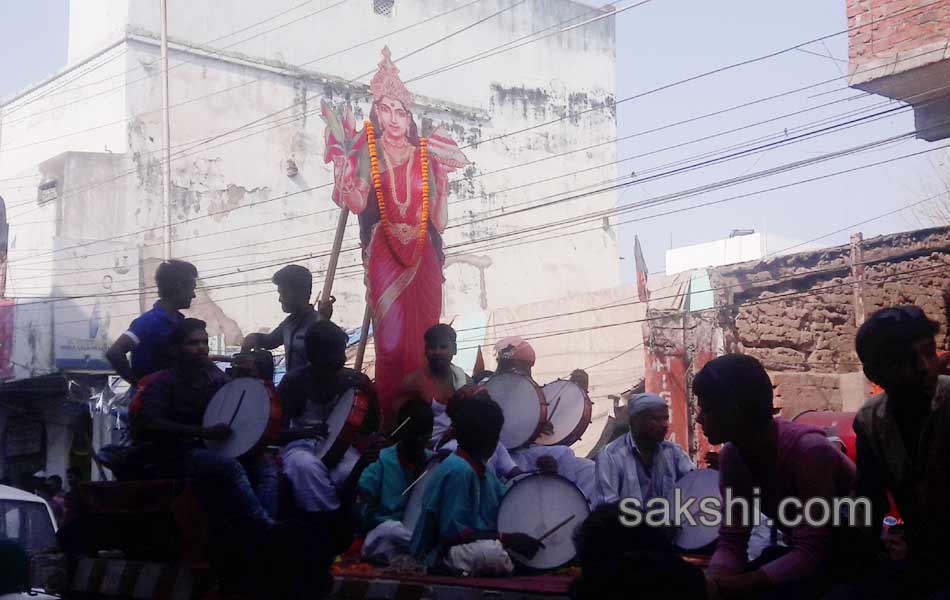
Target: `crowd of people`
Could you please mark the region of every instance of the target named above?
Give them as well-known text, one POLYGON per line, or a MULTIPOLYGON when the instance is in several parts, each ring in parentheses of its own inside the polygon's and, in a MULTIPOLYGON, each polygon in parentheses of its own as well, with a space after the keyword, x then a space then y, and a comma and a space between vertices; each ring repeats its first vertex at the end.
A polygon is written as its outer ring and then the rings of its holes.
MULTIPOLYGON (((722 496, 753 500, 772 524, 762 530, 734 515, 722 527, 705 571, 677 555, 671 527, 629 526, 622 520, 625 500, 636 499, 638 508, 668 496, 678 481, 698 467, 681 447, 667 440, 670 414, 666 400, 652 393, 635 394, 625 407, 630 430, 601 449, 593 460, 576 456, 570 447, 530 443, 509 450, 500 441, 508 398, 493 397, 486 382, 504 372, 529 378, 537 357, 529 341, 508 337, 496 346, 497 370, 470 376, 451 362, 457 351, 455 331, 447 324, 434 324, 424 332, 425 366, 406 375, 387 404, 392 414, 384 424, 381 399, 368 376, 345 367, 348 335, 332 322, 332 303, 310 304, 312 275, 302 266, 284 267, 273 277, 287 318, 270 334, 250 334, 236 360, 245 366, 240 374, 266 381, 279 427, 269 428, 265 445, 234 459, 209 449, 205 441, 223 440, 234 434, 228 423, 202 424, 207 405, 230 378, 210 360, 206 323, 182 314, 194 297, 198 271, 187 262, 165 261, 155 274, 160 298, 107 353, 117 372, 135 386, 130 408, 133 448, 111 467, 121 479, 191 478, 209 519, 213 556, 225 587, 264 586, 273 597, 275 578, 287 585, 286 598, 328 591, 330 563, 349 548, 375 564, 412 564, 429 573, 507 576, 517 571, 517 558, 532 558, 545 542, 519 531, 499 531, 498 509, 512 480, 529 473, 557 474, 573 483, 589 502, 590 516, 576 527, 574 537, 581 574, 570 590, 575 598, 643 597, 664 591, 676 598, 950 598, 950 562, 942 544, 948 529, 950 450, 950 379, 942 376, 949 359, 937 355, 935 337, 940 327, 914 306, 887 307, 870 316, 856 334, 856 349, 868 378, 885 392, 868 400, 855 419, 857 461, 852 461, 823 431, 776 416, 772 383, 760 361, 745 355, 725 355, 708 362, 692 381, 699 410, 697 420, 711 444, 722 445, 717 466, 722 496), (781 513, 784 498, 828 501, 847 497, 869 499, 868 528, 784 522, 781 513), (362 412, 359 422, 329 441, 326 421, 345 396, 362 412), (283 345, 289 370, 274 388, 271 349, 283 345), (409 490, 428 475, 417 517, 408 522, 409 490), (885 515, 898 511, 904 530, 881 531, 885 515)), ((569 379, 587 391, 587 374, 576 370, 569 379)))

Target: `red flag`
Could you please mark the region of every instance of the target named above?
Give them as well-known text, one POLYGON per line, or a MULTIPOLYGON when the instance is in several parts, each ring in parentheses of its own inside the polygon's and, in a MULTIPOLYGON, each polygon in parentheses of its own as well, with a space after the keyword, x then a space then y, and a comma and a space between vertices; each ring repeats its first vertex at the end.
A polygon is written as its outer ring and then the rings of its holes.
POLYGON ((648 269, 644 259, 638 237, 635 235, 635 262, 638 291, 638 297, 641 302, 647 302, 649 299, 649 293, 647 285, 648 279, 648 269))
POLYGON ((472 372, 472 377, 474 378, 485 371, 485 365, 482 353, 481 346, 479 346, 474 366, 472 372))

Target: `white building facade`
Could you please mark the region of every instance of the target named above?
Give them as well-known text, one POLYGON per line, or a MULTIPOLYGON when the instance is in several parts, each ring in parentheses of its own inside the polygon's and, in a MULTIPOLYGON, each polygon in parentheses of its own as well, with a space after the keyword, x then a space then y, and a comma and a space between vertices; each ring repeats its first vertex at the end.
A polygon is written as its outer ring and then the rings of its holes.
MULTIPOLYGON (((368 115, 367 82, 387 44, 416 100, 415 119, 425 133, 444 123, 473 164, 454 175, 445 242, 445 317, 619 286, 618 255, 612 226, 591 216, 616 204, 614 192, 570 198, 615 178, 614 27, 612 12, 565 0, 532 0, 522 3, 499 0, 336 0, 251 2, 247 0, 170 0, 168 17, 171 144, 172 256, 194 262, 201 275, 199 296, 191 313, 209 321, 211 332, 233 345, 249 332, 270 329, 283 318, 269 276, 285 263, 306 264, 315 274, 315 291, 320 289, 339 212, 330 200, 332 168, 325 163, 320 101, 353 102, 359 119, 368 115)), ((83 0, 70 6, 69 64, 58 73, 5 101, 0 110, 0 187, 10 223, 7 296, 16 298, 13 371, 18 379, 61 369, 102 368, 100 352, 154 299, 152 273, 163 252, 162 123, 159 3, 134 0, 83 0)), ((350 218, 335 284, 335 321, 348 328, 358 327, 363 313, 363 280, 356 218, 350 218)))
MULTIPOLYGON (((616 179, 615 51, 613 11, 568 0, 271 0, 168 0, 172 256, 195 263, 200 273, 198 296, 190 313, 209 322, 209 332, 223 345, 238 345, 245 334, 272 328, 283 318, 270 277, 283 264, 305 264, 315 275, 314 290, 320 290, 339 212, 330 199, 332 168, 324 163, 324 129, 319 102, 352 103, 360 120, 369 113, 368 82, 387 44, 417 102, 413 113, 424 134, 445 124, 473 164, 453 174, 445 246, 444 320, 480 319, 496 308, 530 304, 620 285, 615 230, 598 213, 616 206, 615 192, 595 193, 616 179)), ((101 392, 89 375, 108 371, 102 353, 155 298, 152 275, 162 256, 164 229, 162 100, 159 3, 140 0, 85 0, 70 3, 68 64, 55 74, 0 102, 0 190, 9 224, 0 315, 0 380, 52 377, 50 397, 39 406, 15 388, 0 386, 0 442, 4 446, 0 475, 22 474, 40 466, 57 475, 89 453, 111 425, 101 417, 92 428, 82 413, 63 421, 61 403, 101 392), (38 421, 44 421, 42 444, 19 443, 34 438, 38 421)), ((364 289, 357 220, 350 217, 333 292, 337 299, 334 320, 347 329, 359 328, 364 309, 364 289)))

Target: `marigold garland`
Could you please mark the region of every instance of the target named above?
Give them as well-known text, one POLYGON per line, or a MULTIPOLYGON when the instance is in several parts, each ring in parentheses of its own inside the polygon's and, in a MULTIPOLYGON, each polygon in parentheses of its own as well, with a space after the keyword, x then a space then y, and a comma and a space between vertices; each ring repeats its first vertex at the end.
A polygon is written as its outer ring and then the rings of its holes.
MULTIPOLYGON (((428 154, 426 138, 420 138, 420 165, 422 180, 422 207, 417 248, 411 261, 407 263, 403 261, 394 242, 383 189, 379 165, 374 127, 370 121, 366 120, 363 125, 367 133, 367 137, 373 183, 377 197, 381 221, 383 226, 386 241, 395 258, 405 267, 409 267, 421 258, 427 236, 429 207, 428 154)), ((407 173, 407 177, 411 177, 411 173, 407 173)), ((394 169, 390 174, 394 176, 394 169)))

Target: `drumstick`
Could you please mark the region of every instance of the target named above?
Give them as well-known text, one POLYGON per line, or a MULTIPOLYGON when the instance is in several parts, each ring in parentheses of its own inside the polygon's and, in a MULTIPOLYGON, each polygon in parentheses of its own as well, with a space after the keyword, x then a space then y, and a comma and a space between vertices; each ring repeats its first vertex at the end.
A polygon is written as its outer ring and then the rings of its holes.
POLYGON ((407 494, 425 475, 432 469, 427 469, 415 480, 403 491, 402 495, 407 494))
POLYGON ((567 518, 536 540, 539 542, 541 542, 548 537, 560 529, 574 519, 577 516, 572 514, 567 518))
POLYGON ((555 398, 555 402, 553 407, 551 411, 547 416, 548 422, 552 419, 559 405, 560 401, 563 392, 563 388, 555 398))
POLYGON ((411 419, 411 417, 407 417, 398 427, 389 434, 389 437, 394 437, 399 430, 408 423, 411 419))
POLYGON ((546 415, 549 421, 554 415, 559 405, 560 401, 560 395, 558 395, 555 402, 550 414, 546 415))
POLYGON ((235 419, 241 408, 245 394, 246 394, 246 390, 242 390, 237 406, 228 424, 229 428, 232 426, 235 419))

